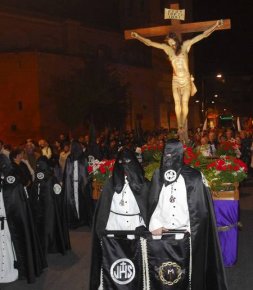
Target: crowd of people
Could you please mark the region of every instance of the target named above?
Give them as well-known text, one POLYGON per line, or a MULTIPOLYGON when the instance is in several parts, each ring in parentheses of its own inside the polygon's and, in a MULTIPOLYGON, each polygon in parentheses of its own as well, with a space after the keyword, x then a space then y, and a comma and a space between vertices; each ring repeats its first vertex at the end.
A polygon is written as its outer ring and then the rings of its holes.
MULTIPOLYGON (((92 199, 92 179, 87 170, 89 155, 99 160, 108 159, 117 159, 120 148, 128 148, 137 155, 141 155, 141 149, 143 145, 164 147, 166 140, 178 137, 176 132, 161 128, 157 130, 144 132, 128 131, 121 132, 117 130, 98 133, 96 139, 87 134, 74 140, 63 134, 50 143, 45 139, 36 140, 28 139, 24 143, 17 146, 11 146, 0 140, 0 163, 1 183, 0 210, 4 207, 4 211, 0 212, 1 222, 5 224, 0 228, 6 234, 0 237, 0 243, 13 250, 8 252, 11 257, 7 259, 5 269, 0 279, 0 283, 13 281, 18 278, 26 278, 28 282, 34 282, 36 276, 38 276, 47 265, 46 259, 47 253, 54 253, 59 252, 64 254, 71 249, 69 234, 69 230, 82 225, 87 225, 91 227, 94 214, 95 203, 92 199), (24 244, 30 245, 30 249, 24 253, 24 244), (23 226, 19 227, 22 220, 23 226), (12 273, 10 278, 8 273, 12 273)), ((252 132, 244 130, 239 132, 231 129, 201 131, 198 127, 195 131, 189 131, 189 141, 187 145, 192 147, 205 156, 215 156, 216 152, 224 142, 230 142, 237 157, 244 161, 248 166, 250 175, 253 170, 253 147, 252 132)), ((6 252, 2 250, 0 255, 5 262, 6 252)), ((137 158, 141 162, 142 158, 137 158)))
MULTIPOLYGON (((23 169, 23 184, 26 185, 34 178, 34 171, 36 167, 36 161, 40 155, 46 156, 50 160, 54 167, 55 173, 60 183, 62 182, 65 163, 70 153, 72 139, 64 134, 60 134, 56 140, 49 142, 45 139, 35 140, 27 139, 25 143, 14 146, 7 144, 0 140, 0 153, 4 154, 9 157, 13 164, 19 164, 27 169, 23 169), (21 159, 23 163, 20 164, 21 159)), ((115 159, 119 149, 123 146, 135 150, 145 145, 154 145, 163 146, 165 140, 172 137, 178 137, 176 131, 171 131, 162 128, 157 130, 144 132, 112 130, 111 132, 105 131, 98 133, 96 137, 91 138, 89 134, 80 136, 76 140, 79 142, 86 157, 90 155, 94 156, 97 160, 110 159, 115 159)), ((237 131, 231 128, 223 129, 213 129, 202 131, 199 127, 195 130, 189 130, 188 134, 189 138, 187 145, 197 149, 205 156, 214 156, 220 145, 225 142, 232 142, 236 152, 236 157, 241 159, 247 164, 249 169, 253 167, 253 160, 252 156, 253 148, 252 130, 243 130, 237 131)))

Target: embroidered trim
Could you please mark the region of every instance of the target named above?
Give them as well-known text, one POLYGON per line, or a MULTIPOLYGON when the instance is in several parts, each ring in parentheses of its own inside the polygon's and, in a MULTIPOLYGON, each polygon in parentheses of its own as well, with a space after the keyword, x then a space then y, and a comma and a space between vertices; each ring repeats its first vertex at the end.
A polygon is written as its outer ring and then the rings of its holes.
POLYGON ((192 269, 192 244, 191 235, 189 236, 190 250, 190 254, 189 269, 189 290, 193 289, 191 287, 192 269))
POLYGON ((27 199, 29 198, 29 195, 26 187, 24 187, 24 189, 27 199))
POLYGON ((78 194, 79 190, 78 175, 78 161, 74 161, 73 178, 74 197, 75 201, 75 205, 77 213, 78 219, 80 218, 79 209, 79 201, 78 194))
POLYGON ((141 244, 142 256, 143 276, 143 290, 150 290, 150 283, 149 270, 148 265, 149 267, 148 260, 147 244, 147 240, 141 237, 140 240, 141 244))

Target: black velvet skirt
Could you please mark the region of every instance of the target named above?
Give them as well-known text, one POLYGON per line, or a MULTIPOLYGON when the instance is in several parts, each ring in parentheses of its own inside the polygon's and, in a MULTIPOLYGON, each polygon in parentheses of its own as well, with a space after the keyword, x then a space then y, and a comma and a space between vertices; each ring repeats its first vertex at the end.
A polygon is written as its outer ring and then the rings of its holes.
POLYGON ((154 240, 151 235, 143 237, 137 236, 130 240, 125 234, 116 234, 112 237, 104 236, 101 241, 103 254, 102 269, 102 279, 103 289, 110 290, 133 290, 190 290, 190 233, 183 231, 172 231, 168 234, 164 234, 162 238, 158 240, 154 240))

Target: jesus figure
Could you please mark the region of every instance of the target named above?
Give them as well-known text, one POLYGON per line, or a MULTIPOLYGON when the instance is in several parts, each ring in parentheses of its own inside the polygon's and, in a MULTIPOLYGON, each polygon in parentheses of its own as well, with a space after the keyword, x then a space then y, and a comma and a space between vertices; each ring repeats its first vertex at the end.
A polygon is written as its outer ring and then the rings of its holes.
POLYGON ((201 34, 196 36, 191 39, 181 42, 175 33, 172 32, 167 35, 165 39, 165 43, 158 43, 151 40, 143 37, 135 32, 131 32, 131 36, 136 39, 148 46, 151 46, 155 48, 162 49, 167 55, 171 63, 173 70, 172 86, 173 96, 175 104, 175 110, 177 121, 178 129, 183 130, 187 128, 187 124, 188 108, 189 98, 195 94, 197 90, 193 82, 193 78, 189 71, 188 54, 192 45, 201 40, 207 37, 219 27, 223 25, 223 20, 218 20, 215 24, 201 34))

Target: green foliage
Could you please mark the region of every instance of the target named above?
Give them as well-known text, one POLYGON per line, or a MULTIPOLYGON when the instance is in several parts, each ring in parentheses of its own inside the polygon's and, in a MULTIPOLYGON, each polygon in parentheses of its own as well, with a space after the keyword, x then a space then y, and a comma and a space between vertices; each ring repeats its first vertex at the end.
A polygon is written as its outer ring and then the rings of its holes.
POLYGON ((151 180, 154 172, 157 168, 159 168, 162 155, 161 148, 160 146, 143 146, 142 151, 143 149, 143 155, 144 163, 148 165, 144 166, 145 176, 148 180, 151 180))
POLYGON ((142 147, 142 152, 144 163, 156 162, 161 160, 162 152, 161 153, 162 147, 163 146, 151 145, 145 145, 143 146, 142 147))
POLYGON ((153 162, 149 164, 144 168, 145 173, 145 177, 149 180, 151 180, 154 172, 158 167, 159 169, 160 163, 161 162, 153 162))

